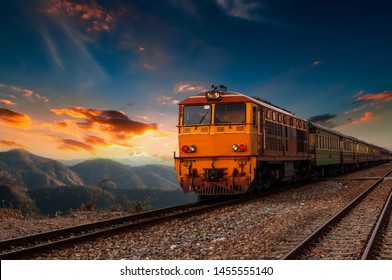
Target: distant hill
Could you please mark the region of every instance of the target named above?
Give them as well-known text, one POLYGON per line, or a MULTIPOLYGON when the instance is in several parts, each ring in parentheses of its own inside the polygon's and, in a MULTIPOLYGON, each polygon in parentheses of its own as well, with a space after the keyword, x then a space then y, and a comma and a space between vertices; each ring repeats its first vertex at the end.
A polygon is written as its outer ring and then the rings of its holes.
POLYGON ((160 165, 150 165, 135 167, 128 166, 109 159, 97 159, 85 161, 70 167, 66 166, 58 161, 38 156, 21 149, 16 149, 5 152, 0 152, 0 207, 20 208, 26 212, 37 212, 53 214, 56 209, 64 211, 70 208, 74 209, 95 197, 97 206, 102 209, 109 209, 115 204, 130 205, 137 200, 148 200, 152 208, 164 205, 170 205, 176 201, 180 203, 194 199, 184 195, 179 187, 174 169, 168 166, 160 165), (105 179, 110 179, 113 183, 103 183, 101 190, 97 190, 97 185, 105 179))
POLYGON ((84 185, 83 181, 78 174, 73 171, 63 164, 57 161, 32 154, 24 150, 17 149, 6 152, 0 152, 0 178, 6 178, 9 180, 14 182, 27 189, 46 187, 56 187, 68 185, 84 185))
POLYGON ((92 185, 96 185, 101 181, 105 179, 111 179, 119 189, 149 189, 172 190, 177 190, 179 187, 174 169, 171 167, 160 165, 150 165, 135 167, 128 166, 109 159, 94 159, 92 160, 88 160, 73 166, 69 168, 78 174, 79 174, 86 184, 92 185))

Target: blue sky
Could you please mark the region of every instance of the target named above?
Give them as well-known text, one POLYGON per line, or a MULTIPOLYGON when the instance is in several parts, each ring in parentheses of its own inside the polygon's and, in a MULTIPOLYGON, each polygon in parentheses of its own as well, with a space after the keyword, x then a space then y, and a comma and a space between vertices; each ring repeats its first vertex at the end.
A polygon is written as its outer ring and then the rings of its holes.
POLYGON ((224 84, 231 90, 254 96, 258 96, 306 118, 312 118, 341 132, 392 149, 392 104, 391 67, 392 23, 390 19, 391 1, 294 1, 219 0, 91 1, 75 0, 21 1, 3 0, 0 5, 0 28, 1 32, 0 57, 0 149, 23 148, 40 155, 55 158, 123 157, 135 164, 154 162, 171 164, 172 152, 177 149, 176 131, 178 102, 190 95, 208 89, 211 84, 224 84))

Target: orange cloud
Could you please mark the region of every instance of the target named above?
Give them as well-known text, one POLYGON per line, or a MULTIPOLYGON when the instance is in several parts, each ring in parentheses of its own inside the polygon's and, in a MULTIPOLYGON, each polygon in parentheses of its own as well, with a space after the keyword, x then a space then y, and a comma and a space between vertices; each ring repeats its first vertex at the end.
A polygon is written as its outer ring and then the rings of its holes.
MULTIPOLYGON (((1 87, 5 88, 11 91, 16 92, 22 93, 23 95, 33 101, 35 101, 34 99, 40 100, 48 104, 49 100, 47 97, 34 92, 34 91, 16 86, 1 84, 1 87)), ((5 104, 7 104, 6 102, 5 104)), ((13 103, 12 105, 14 105, 13 103)))
POLYGON ((62 121, 59 121, 55 123, 60 127, 64 128, 68 127, 68 124, 66 122, 62 121))
POLYGON ((26 148, 23 145, 16 142, 12 140, 1 140, 0 138, 0 147, 13 147, 26 148))
POLYGON ((68 115, 72 117, 85 120, 82 122, 74 122, 80 129, 87 130, 94 130, 107 133, 111 135, 111 137, 121 140, 128 139, 134 135, 141 135, 149 130, 157 130, 157 124, 152 123, 148 124, 130 120, 127 115, 122 112, 113 110, 86 109, 82 107, 72 106, 66 109, 52 109, 51 112, 60 115, 68 115))
POLYGON ((376 115, 372 112, 365 112, 365 113, 360 119, 360 121, 367 121, 374 118, 375 116, 376 115))
POLYGON ((100 146, 107 146, 108 144, 105 140, 105 139, 100 137, 89 135, 84 138, 85 142, 86 143, 93 146, 99 145, 100 146))
POLYGON ((380 102, 387 102, 392 101, 392 91, 385 91, 381 93, 371 94, 367 94, 363 96, 358 96, 356 99, 357 101, 372 100, 380 102))
POLYGON ((86 31, 109 31, 113 29, 116 23, 116 21, 112 13, 107 11, 101 6, 94 1, 79 1, 82 3, 75 3, 75 1, 67 0, 53 0, 48 2, 44 12, 48 14, 57 16, 64 15, 69 17, 78 19, 86 25, 86 31))
POLYGON ((0 103, 2 103, 8 105, 15 105, 17 104, 9 100, 5 99, 0 99, 0 103))
POLYGON ((354 95, 355 101, 362 101, 367 102, 365 101, 370 101, 372 102, 368 102, 361 106, 345 112, 345 115, 357 112, 370 107, 374 107, 378 105, 383 102, 387 102, 392 101, 392 91, 385 91, 380 93, 368 94, 364 94, 364 90, 360 91, 354 95))
POLYGON ((61 150, 67 150, 76 151, 83 150, 91 152, 95 152, 95 148, 92 146, 79 141, 74 140, 70 139, 63 139, 59 138, 58 137, 57 142, 61 143, 61 146, 57 147, 61 150))
POLYGON ((25 127, 29 126, 30 117, 27 115, 15 112, 4 108, 0 108, 0 121, 2 121, 8 125, 10 126, 19 127, 25 127))
POLYGON ((366 122, 374 119, 376 115, 374 114, 376 113, 370 112, 365 112, 363 116, 357 119, 350 119, 349 122, 351 124, 356 124, 366 122))

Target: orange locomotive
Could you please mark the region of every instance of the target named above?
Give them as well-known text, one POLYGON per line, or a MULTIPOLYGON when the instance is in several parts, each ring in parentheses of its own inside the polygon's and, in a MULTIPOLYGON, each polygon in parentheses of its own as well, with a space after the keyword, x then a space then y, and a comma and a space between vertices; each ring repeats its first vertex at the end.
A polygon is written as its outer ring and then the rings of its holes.
POLYGON ((241 194, 251 191, 269 187, 276 180, 298 180, 309 175, 308 127, 307 121, 285 110, 260 99, 228 91, 223 85, 210 91, 192 96, 179 103, 179 156, 175 158, 175 167, 180 185, 184 192, 191 192, 201 195, 218 195, 241 194))

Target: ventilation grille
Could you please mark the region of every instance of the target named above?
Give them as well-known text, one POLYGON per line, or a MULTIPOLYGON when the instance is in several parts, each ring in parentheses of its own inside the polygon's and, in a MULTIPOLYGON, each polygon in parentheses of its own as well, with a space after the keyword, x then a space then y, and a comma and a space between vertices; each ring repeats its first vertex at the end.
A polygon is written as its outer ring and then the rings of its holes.
POLYGON ((201 189, 195 191, 196 194, 201 195, 231 195, 238 194, 238 192, 231 190, 226 189, 218 186, 211 186, 201 189))

